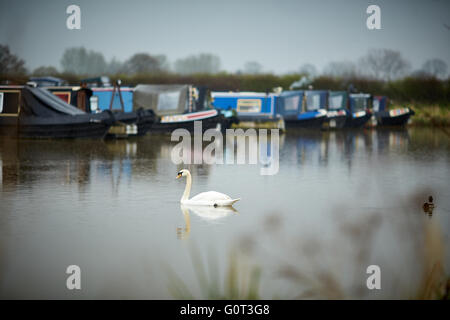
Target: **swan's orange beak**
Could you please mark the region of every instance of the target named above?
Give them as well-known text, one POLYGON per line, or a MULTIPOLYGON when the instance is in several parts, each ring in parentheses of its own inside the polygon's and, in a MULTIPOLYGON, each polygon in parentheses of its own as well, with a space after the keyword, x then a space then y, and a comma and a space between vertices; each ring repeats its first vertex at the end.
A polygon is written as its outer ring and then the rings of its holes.
POLYGON ((176 177, 176 179, 178 179, 182 177, 182 174, 180 173, 178 173, 176 177))

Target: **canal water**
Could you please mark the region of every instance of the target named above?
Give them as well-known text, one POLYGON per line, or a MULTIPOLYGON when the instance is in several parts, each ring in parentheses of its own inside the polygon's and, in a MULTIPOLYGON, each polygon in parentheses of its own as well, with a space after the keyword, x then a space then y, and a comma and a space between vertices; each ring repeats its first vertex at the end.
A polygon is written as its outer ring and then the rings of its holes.
POLYGON ((279 136, 279 172, 274 175, 260 175, 260 164, 175 165, 170 158, 175 143, 167 136, 150 135, 139 139, 102 141, 82 140, 69 141, 0 139, 0 298, 125 299, 218 298, 245 298, 250 297, 291 299, 296 298, 413 298, 418 296, 432 269, 448 276, 450 256, 450 135, 442 129, 412 128, 399 130, 371 130, 332 132, 294 132, 279 136), (180 207, 180 199, 185 187, 185 179, 175 179, 177 172, 185 167, 190 170, 193 178, 192 195, 212 189, 242 199, 234 205, 235 210, 180 207), (68 290, 66 268, 76 264, 81 270, 81 290, 68 290), (381 273, 381 289, 369 290, 367 286, 367 267, 377 265, 381 273), (432 213, 424 213, 423 204, 431 194, 435 207, 432 213))

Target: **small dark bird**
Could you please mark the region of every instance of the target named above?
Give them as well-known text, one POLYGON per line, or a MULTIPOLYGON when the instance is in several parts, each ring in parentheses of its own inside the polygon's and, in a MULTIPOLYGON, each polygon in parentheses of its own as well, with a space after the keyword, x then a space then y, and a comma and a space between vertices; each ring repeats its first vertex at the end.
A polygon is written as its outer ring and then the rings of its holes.
POLYGON ((424 212, 429 214, 430 215, 431 215, 434 208, 435 207, 433 201, 433 197, 430 195, 428 199, 428 202, 426 202, 423 204, 423 208, 424 212))

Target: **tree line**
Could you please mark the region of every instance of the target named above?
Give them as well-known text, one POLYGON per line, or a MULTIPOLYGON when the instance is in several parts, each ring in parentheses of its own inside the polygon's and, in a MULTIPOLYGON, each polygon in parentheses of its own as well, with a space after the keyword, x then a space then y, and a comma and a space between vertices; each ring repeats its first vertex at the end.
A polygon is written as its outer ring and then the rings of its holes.
POLYGON ((242 70, 231 74, 220 70, 220 57, 210 54, 202 53, 176 60, 172 65, 164 55, 151 55, 147 53, 136 53, 123 62, 116 59, 107 61, 101 53, 80 47, 65 49, 61 59, 61 71, 52 66, 37 68, 30 73, 25 67, 25 62, 10 51, 8 46, 0 45, 0 81, 11 79, 18 83, 25 83, 29 75, 42 76, 52 75, 61 77, 72 83, 78 83, 83 77, 90 76, 108 75, 113 79, 120 79, 128 85, 135 85, 139 83, 190 83, 196 85, 204 85, 213 90, 269 91, 280 86, 285 90, 292 88, 294 84, 301 89, 311 88, 329 90, 351 90, 386 95, 399 101, 410 101, 449 104, 450 98, 450 81, 447 64, 439 59, 426 60, 418 70, 412 70, 411 65, 399 52, 388 49, 378 49, 370 50, 357 61, 333 61, 327 64, 320 73, 313 64, 305 64, 293 72, 280 75, 264 72, 262 65, 254 61, 249 61, 244 64, 242 70))
MULTIPOLYGON (((108 62, 102 53, 82 47, 72 47, 65 50, 60 60, 60 67, 59 71, 55 66, 42 66, 32 70, 31 75, 55 75, 60 73, 91 76, 104 74, 113 75, 121 74, 128 75, 133 75, 151 73, 173 73, 184 75, 200 73, 207 74, 215 74, 221 72, 221 60, 216 54, 202 53, 178 59, 171 64, 165 55, 152 55, 148 53, 136 53, 123 62, 113 58, 108 62)), ((382 80, 387 82, 405 77, 415 77, 424 78, 435 77, 442 80, 448 77, 448 67, 445 61, 436 58, 425 61, 419 70, 411 70, 411 64, 397 51, 389 49, 371 49, 357 61, 332 61, 327 64, 320 74, 314 65, 307 63, 292 73, 299 73, 305 75, 311 80, 319 76, 324 76, 342 79, 355 78, 362 78, 382 80)), ((10 51, 8 46, 0 44, 0 70, 2 74, 25 74, 30 73, 25 67, 25 62, 10 51)), ((236 71, 237 74, 264 74, 263 66, 255 61, 246 61, 241 70, 236 71)))

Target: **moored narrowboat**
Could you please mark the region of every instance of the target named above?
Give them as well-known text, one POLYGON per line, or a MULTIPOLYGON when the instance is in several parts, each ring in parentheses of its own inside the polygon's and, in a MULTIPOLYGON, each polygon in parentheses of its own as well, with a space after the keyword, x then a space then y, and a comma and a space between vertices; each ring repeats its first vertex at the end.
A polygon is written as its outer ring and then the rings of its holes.
POLYGON ((364 126, 368 122, 372 115, 370 110, 371 104, 371 95, 363 93, 353 93, 349 95, 349 102, 348 115, 346 120, 345 127, 352 128, 360 128, 364 126))
POLYGON ((374 96, 372 104, 373 104, 373 111, 377 122, 377 126, 403 126, 407 124, 411 116, 416 113, 411 109, 406 107, 404 108, 398 108, 389 110, 388 105, 388 98, 385 96, 374 96))
POLYGON ((235 112, 239 121, 233 125, 234 127, 243 128, 275 128, 284 129, 284 122, 282 117, 276 113, 276 105, 279 95, 275 93, 243 92, 211 92, 211 105, 222 112, 235 112))
POLYGON ((21 86, 0 86, 0 105, 2 106, 0 114, 0 125, 2 133, 21 137, 32 138, 104 138, 114 120, 110 114, 104 112, 96 114, 90 114, 80 110, 64 102, 45 89, 37 87, 21 86))
POLYGON ((189 85, 155 85, 139 84, 134 88, 133 101, 133 108, 136 109, 152 110, 158 118, 152 126, 152 132, 161 132, 169 133, 178 128, 183 128, 193 132, 194 128, 194 121, 202 121, 202 131, 213 128, 223 130, 227 128, 229 122, 222 113, 217 110, 204 108, 204 101, 198 101, 203 98, 198 93, 195 88, 189 85))
POLYGON ((328 91, 327 118, 328 128, 333 129, 339 129, 344 127, 347 119, 347 115, 348 95, 346 91, 328 91))
POLYGON ((285 91, 280 94, 277 105, 277 113, 283 116, 287 128, 321 128, 326 118, 327 113, 326 110, 321 108, 321 100, 323 97, 320 93, 316 94, 311 91, 308 98, 306 98, 305 92, 300 90, 296 90, 294 91, 285 91))

